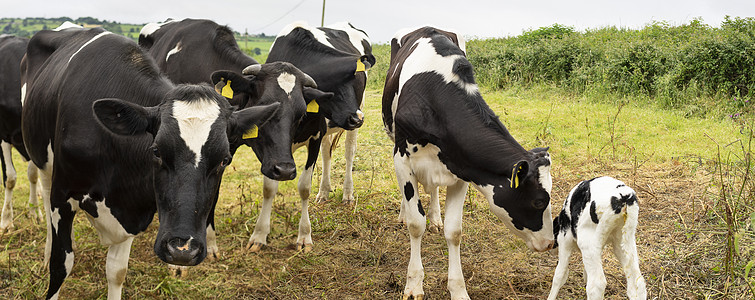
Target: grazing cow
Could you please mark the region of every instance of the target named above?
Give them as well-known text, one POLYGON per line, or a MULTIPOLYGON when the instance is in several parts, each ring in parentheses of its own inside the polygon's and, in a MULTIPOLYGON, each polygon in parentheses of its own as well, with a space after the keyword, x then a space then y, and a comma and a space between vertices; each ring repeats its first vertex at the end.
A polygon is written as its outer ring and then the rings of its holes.
MULTIPOLYGON (((231 160, 229 145, 276 113, 279 104, 256 107, 235 111, 228 101, 207 85, 175 85, 159 73, 154 61, 129 39, 97 28, 91 29, 70 28, 59 32, 42 30, 31 38, 21 66, 22 81, 28 85, 22 115, 22 128, 25 146, 32 161, 39 168, 47 219, 46 261, 49 265, 50 280, 46 298, 58 299, 61 285, 72 269, 74 256, 72 247, 73 217, 81 209, 98 232, 102 243, 109 246, 106 267, 109 299, 120 298, 132 242, 136 234, 145 230, 157 211, 160 223, 154 246, 154 253, 164 262, 180 265, 196 265, 206 257, 205 224, 224 170, 231 160)), ((263 68, 251 81, 268 88, 261 97, 287 97, 277 85, 276 78, 293 76, 284 69, 263 68)), ((296 76, 296 85, 303 81, 303 76, 296 76)), ((225 84, 217 82, 226 91, 225 84)))
MULTIPOLYGON (((0 222, 0 231, 13 227, 13 216, 12 197, 17 177, 15 168, 13 164, 11 149, 15 147, 24 160, 28 161, 29 157, 24 146, 21 131, 22 94, 25 87, 21 85, 20 72, 20 64, 28 43, 28 39, 9 35, 0 35, 0 137, 1 143, 0 162, 3 174, 3 183, 5 187, 5 195, 0 222)), ((30 163, 27 174, 30 182, 29 205, 28 217, 41 220, 45 218, 37 204, 37 169, 30 163)))
POLYGON ((603 299, 606 281, 602 266, 602 250, 606 244, 611 244, 614 252, 627 278, 627 294, 629 299, 647 299, 646 284, 639 267, 639 259, 636 247, 635 234, 638 221, 639 206, 635 191, 620 181, 610 177, 599 177, 589 180, 583 181, 572 189, 559 215, 553 220, 553 227, 559 259, 554 275, 552 286, 548 299, 554 300, 568 277, 568 266, 571 253, 576 247, 581 252, 587 280, 587 299, 603 299))
POLYGON ((447 186, 446 208, 444 233, 449 250, 448 287, 452 299, 469 299, 466 289, 460 261, 461 228, 463 205, 469 182, 489 200, 492 211, 532 250, 545 251, 553 246, 550 198, 552 182, 550 173, 551 163, 547 149, 539 148, 527 151, 514 139, 482 98, 474 79, 473 68, 466 58, 464 40, 457 34, 430 27, 399 31, 391 42, 391 60, 384 89, 382 108, 385 129, 394 142, 394 162, 398 186, 404 198, 401 202, 403 217, 407 224, 411 242, 411 253, 403 299, 424 297, 423 286, 424 273, 421 258, 421 240, 426 228, 426 217, 419 198, 419 184, 423 185, 426 191, 436 190, 440 186, 447 186))
MULTIPOLYGON (((294 140, 293 151, 305 145, 309 154, 298 183, 298 189, 302 205, 302 212, 299 222, 299 230, 296 242, 297 248, 309 252, 312 246, 311 225, 308 214, 308 200, 311 189, 311 179, 322 141, 328 133, 334 133, 340 130, 355 130, 363 124, 363 114, 360 109, 366 83, 366 71, 376 62, 364 33, 355 34, 351 31, 359 31, 349 25, 352 29, 348 31, 322 27, 315 28, 299 22, 285 26, 278 35, 270 51, 267 62, 284 61, 292 63, 313 78, 321 90, 335 94, 328 105, 320 105, 318 109, 321 113, 307 115, 297 130, 294 140)), ((270 230, 270 217, 273 200, 278 188, 278 182, 266 177, 264 181, 263 198, 263 206, 247 246, 254 252, 259 251, 267 242, 267 236, 270 230)), ((354 133, 347 143, 347 156, 353 157, 356 137, 354 133)), ((329 171, 330 156, 328 152, 326 166, 329 171)), ((347 176, 350 176, 351 162, 347 167, 347 176)), ((327 196, 327 191, 321 191, 321 199, 327 196)), ((330 141, 323 151, 330 151, 330 141)), ((344 195, 352 193, 345 190, 344 195)), ((346 183, 352 184, 350 178, 346 183)))
MULTIPOLYGON (((208 20, 185 19, 185 20, 146 25, 141 32, 139 42, 156 60, 158 65, 168 78, 177 83, 190 83, 208 81, 213 71, 221 69, 233 70, 252 69, 259 66, 255 60, 240 51, 229 28, 208 20)), ((270 121, 263 127, 259 128, 259 138, 244 139, 243 143, 251 147, 262 164, 262 172, 268 181, 294 179, 296 172, 295 164, 292 154, 292 144, 298 143, 294 138, 300 135, 301 128, 324 125, 316 122, 321 119, 319 111, 330 116, 330 112, 340 108, 331 106, 333 93, 325 93, 313 88, 317 84, 309 78, 308 87, 302 90, 304 98, 285 99, 263 98, 257 101, 250 101, 250 94, 235 88, 238 92, 233 95, 231 102, 243 107, 259 102, 280 101, 283 108, 276 119, 270 121), (320 111, 314 108, 319 105, 320 111)), ((208 250, 210 255, 217 255, 218 248, 214 239, 208 239, 208 250)), ((207 229, 214 238, 214 218, 211 212, 207 229)), ((292 64, 280 61, 267 64, 282 64, 297 69, 292 64)), ((316 127, 308 131, 312 132, 325 131, 324 128, 316 127)), ((231 148, 233 154, 240 144, 233 144, 231 148)), ((232 84, 236 84, 240 80, 232 79, 232 84)))

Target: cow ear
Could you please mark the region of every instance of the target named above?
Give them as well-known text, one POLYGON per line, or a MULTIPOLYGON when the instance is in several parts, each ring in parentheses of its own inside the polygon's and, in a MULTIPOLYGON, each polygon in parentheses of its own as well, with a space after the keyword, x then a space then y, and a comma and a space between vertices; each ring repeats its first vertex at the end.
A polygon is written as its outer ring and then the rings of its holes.
POLYGON ((234 95, 240 93, 244 93, 251 94, 253 91, 253 86, 251 80, 248 79, 237 73, 230 71, 216 71, 211 75, 211 79, 216 91, 217 92, 226 98, 233 99, 234 95))
POLYGON ((514 166, 512 170, 512 174, 510 179, 511 183, 510 182, 510 187, 514 189, 518 188, 525 179, 529 171, 529 163, 525 160, 517 162, 514 166))
POLYGON ((109 98, 95 101, 92 106, 96 118, 100 124, 107 130, 118 135, 127 135, 127 136, 140 134, 147 132, 154 136, 159 126, 159 115, 157 107, 152 107, 146 108, 136 104, 118 99, 109 98))
POLYGON ((327 103, 335 94, 331 92, 325 92, 315 88, 303 87, 302 92, 304 98, 307 104, 307 113, 320 113, 320 107, 323 103, 327 103))
POLYGON ((356 68, 355 73, 359 72, 363 72, 369 69, 374 65, 375 61, 375 60, 374 56, 370 55, 364 55, 359 58, 356 62, 356 68))
POLYGON ((233 112, 232 117, 234 121, 231 130, 229 131, 232 139, 241 138, 253 138, 257 136, 258 128, 264 124, 273 117, 278 110, 280 105, 279 101, 268 105, 260 105, 247 108, 233 112))

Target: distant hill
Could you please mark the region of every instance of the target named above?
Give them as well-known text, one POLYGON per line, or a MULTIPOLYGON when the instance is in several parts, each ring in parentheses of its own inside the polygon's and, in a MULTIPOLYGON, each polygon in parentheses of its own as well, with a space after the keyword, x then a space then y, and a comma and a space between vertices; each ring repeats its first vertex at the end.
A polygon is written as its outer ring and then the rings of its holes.
MULTIPOLYGON (((0 18, 0 34, 9 34, 24 37, 30 37, 41 30, 54 29, 64 22, 67 21, 86 27, 102 27, 111 32, 123 35, 137 41, 141 28, 146 24, 127 24, 114 21, 102 20, 91 17, 82 17, 74 20, 68 17, 61 17, 57 18, 0 18)), ((242 50, 259 61, 263 62, 275 37, 274 36, 256 35, 247 35, 234 31, 234 34, 239 45, 242 50)))

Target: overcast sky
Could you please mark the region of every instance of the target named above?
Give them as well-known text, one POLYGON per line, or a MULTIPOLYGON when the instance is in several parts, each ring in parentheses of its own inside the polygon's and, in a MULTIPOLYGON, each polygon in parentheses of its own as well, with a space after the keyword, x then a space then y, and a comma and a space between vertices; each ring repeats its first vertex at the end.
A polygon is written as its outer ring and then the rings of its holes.
MULTIPOLYGON (((367 32, 373 42, 386 43, 398 29, 429 24, 444 29, 453 30, 468 37, 502 37, 519 35, 525 29, 533 29, 558 23, 581 30, 609 26, 638 28, 653 21, 666 21, 673 25, 683 24, 701 16, 705 23, 718 27, 726 15, 744 17, 755 17, 755 0, 634 0, 630 1, 588 0, 566 1, 562 0, 520 1, 490 0, 402 0, 326 0, 325 24, 347 21, 367 32)), ((199 18, 211 19, 236 31, 274 35, 286 24, 300 19, 319 27, 322 12, 323 0, 288 0, 244 1, 236 0, 214 1, 185 0, 177 1, 148 1, 36 0, 32 1, 4 1, 0 6, 0 17, 44 17, 49 18, 66 16, 74 19, 89 16, 104 20, 132 23, 160 22, 166 19, 199 18)))

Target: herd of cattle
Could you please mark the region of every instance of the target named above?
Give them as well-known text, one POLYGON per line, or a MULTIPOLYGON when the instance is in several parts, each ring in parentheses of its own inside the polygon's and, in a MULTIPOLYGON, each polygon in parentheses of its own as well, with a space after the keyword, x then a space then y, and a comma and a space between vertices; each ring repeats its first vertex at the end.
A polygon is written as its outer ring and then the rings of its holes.
MULTIPOLYGON (((306 145, 308 156, 298 183, 302 209, 296 243, 299 250, 310 251, 313 244, 307 206, 315 163, 322 154, 323 174, 316 200, 326 200, 330 191, 331 148, 345 134, 346 169, 342 200, 353 201, 352 169, 358 128, 364 123, 362 108, 368 70, 376 63, 367 34, 347 23, 315 28, 301 22, 288 25, 278 34, 264 65, 241 52, 230 29, 208 20, 185 20, 148 24, 141 31, 138 43, 100 28, 87 29, 68 23, 54 30, 42 30, 30 39, 0 35, 0 130, 5 197, 0 230, 13 226, 12 193, 17 179, 10 152, 14 147, 29 164, 30 216, 46 220, 45 264, 50 268, 47 298, 56 299, 73 265, 73 218, 81 209, 98 232, 102 244, 109 246, 106 265, 109 299, 120 299, 133 238, 148 227, 156 212, 160 221, 153 252, 162 260, 173 265, 192 266, 218 254, 214 217, 224 171, 241 145, 251 147, 260 163, 264 180, 262 209, 247 247, 256 253, 267 243, 273 199, 280 182, 297 177, 292 151, 306 145), (45 211, 36 210, 38 178, 45 211)), ((551 161, 547 148, 524 149, 509 133, 480 95, 462 36, 430 26, 399 31, 391 41, 391 57, 382 100, 384 128, 394 143, 394 167, 402 197, 399 219, 407 225, 412 246, 403 298, 422 299, 424 273, 420 255, 421 240, 428 225, 432 231, 443 228, 449 250, 448 287, 452 299, 468 299, 460 261, 462 211, 465 195, 470 183, 488 199, 492 211, 534 251, 547 251, 559 245, 559 261, 550 298, 554 298, 566 277, 568 257, 575 245, 583 252, 589 299, 602 298, 606 283, 599 256, 604 244, 610 243, 627 275, 628 296, 633 299, 646 299, 645 283, 639 270, 634 235, 637 222, 637 199, 634 191, 615 179, 601 178, 583 182, 574 189, 554 222, 551 211, 551 161), (448 186, 444 221, 440 218, 438 187, 448 186), (419 198, 419 184, 432 195, 427 217, 419 198)))

